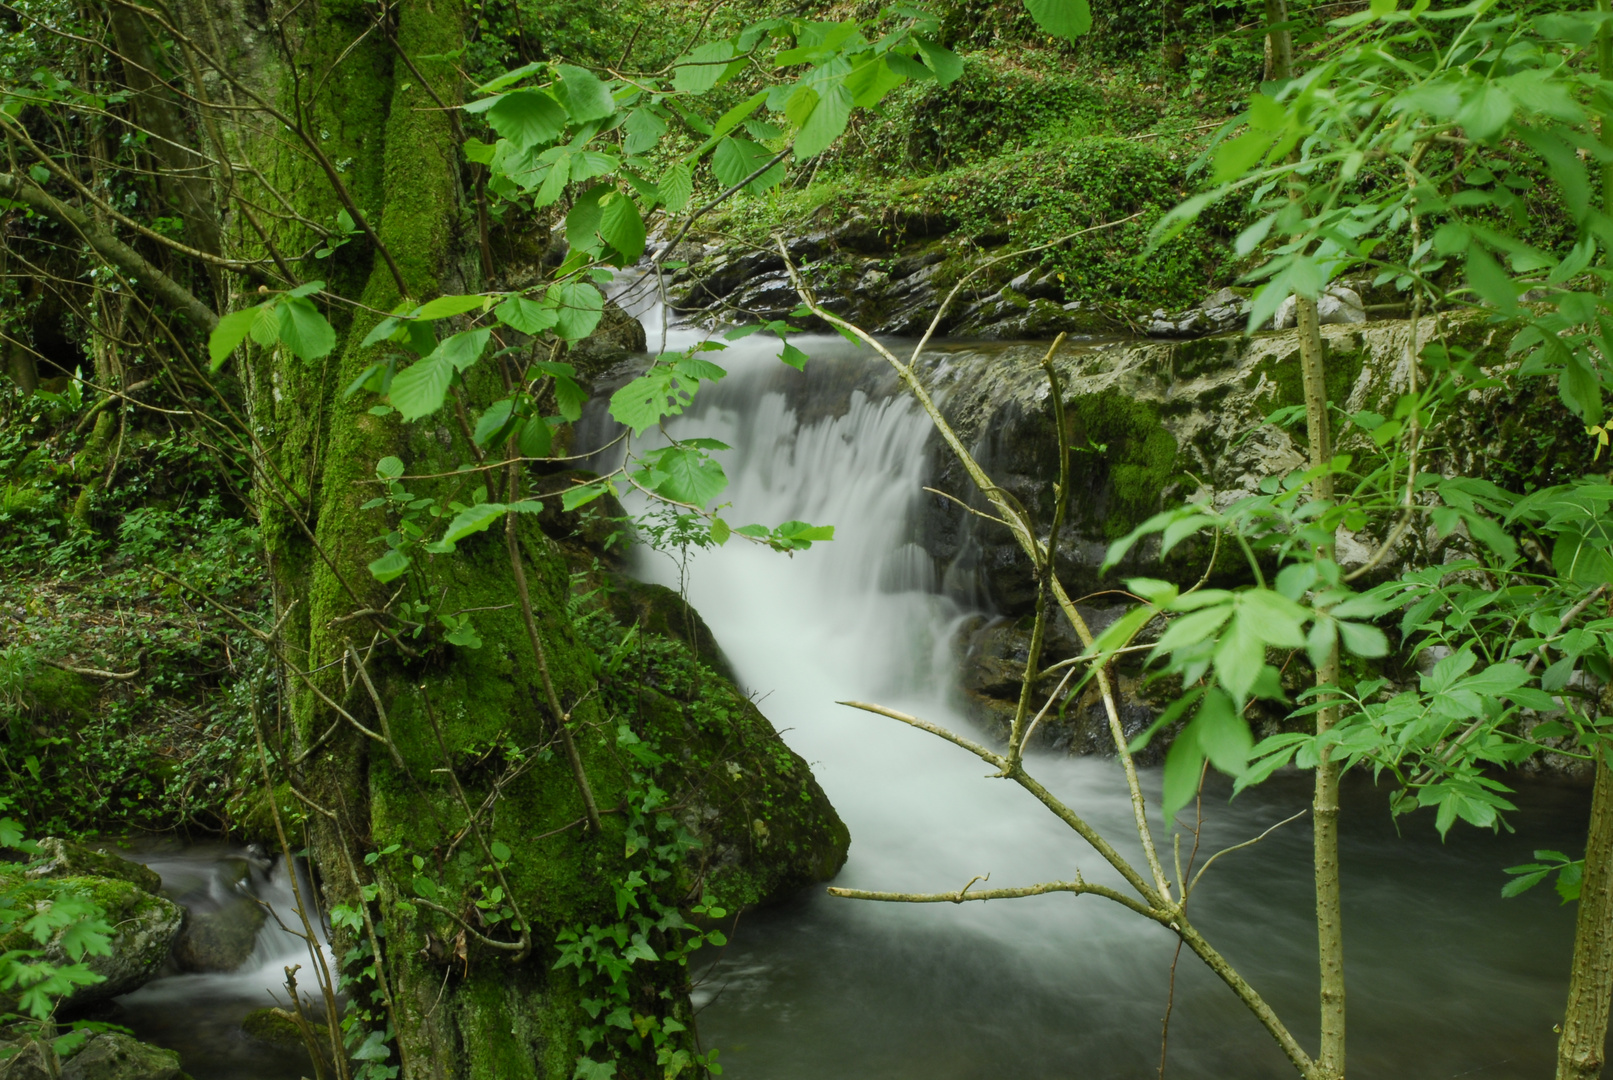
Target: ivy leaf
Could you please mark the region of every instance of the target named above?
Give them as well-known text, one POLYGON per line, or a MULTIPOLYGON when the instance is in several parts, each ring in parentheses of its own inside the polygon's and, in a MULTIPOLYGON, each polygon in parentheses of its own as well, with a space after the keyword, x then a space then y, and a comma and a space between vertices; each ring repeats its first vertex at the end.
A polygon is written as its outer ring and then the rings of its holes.
POLYGON ((209 335, 208 346, 211 371, 217 371, 240 344, 245 340, 263 305, 242 309, 223 316, 209 335))
POLYGON ((281 313, 278 338, 293 354, 306 361, 317 360, 329 354, 335 346, 336 336, 334 329, 311 301, 301 297, 286 297, 280 304, 281 313))
POLYGON ((1087 0, 1026 0, 1026 7, 1040 28, 1052 35, 1072 42, 1090 32, 1092 23, 1091 12, 1087 0))
POLYGON ((567 117, 566 110, 552 96, 535 90, 520 90, 502 95, 486 113, 488 122, 500 135, 522 150, 553 141, 564 131, 567 117))

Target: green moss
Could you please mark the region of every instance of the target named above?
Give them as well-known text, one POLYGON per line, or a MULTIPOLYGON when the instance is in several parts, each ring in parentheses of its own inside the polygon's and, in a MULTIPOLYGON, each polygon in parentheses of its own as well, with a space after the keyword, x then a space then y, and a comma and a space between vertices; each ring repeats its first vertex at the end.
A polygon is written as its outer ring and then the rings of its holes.
MULTIPOLYGON (((1263 378, 1267 382, 1270 409, 1304 404, 1303 378, 1296 338, 1292 351, 1270 357, 1254 367, 1244 380, 1245 388, 1257 388, 1263 378)), ((1360 373, 1366 356, 1358 336, 1341 346, 1326 341, 1325 379, 1329 404, 1343 407, 1360 373)))
POLYGON ((93 718, 100 693, 99 687, 87 677, 58 668, 41 664, 29 673, 23 684, 22 696, 40 714, 75 725, 86 723, 93 718))
POLYGON ((1072 398, 1065 407, 1074 454, 1072 467, 1078 475, 1085 473, 1087 488, 1095 497, 1088 512, 1100 517, 1102 533, 1109 539, 1118 538, 1159 510, 1163 492, 1174 476, 1178 447, 1175 437, 1161 424, 1158 405, 1108 389, 1099 393, 1072 398))

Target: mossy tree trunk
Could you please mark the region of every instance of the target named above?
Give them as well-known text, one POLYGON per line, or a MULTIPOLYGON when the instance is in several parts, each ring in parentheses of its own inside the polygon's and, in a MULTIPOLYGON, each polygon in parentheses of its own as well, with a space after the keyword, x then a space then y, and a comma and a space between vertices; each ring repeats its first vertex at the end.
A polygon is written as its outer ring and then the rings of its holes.
MULTIPOLYGON (((280 814, 305 818, 324 903, 367 913, 385 961, 355 992, 374 999, 375 1031, 391 1023, 404 1078, 570 1078, 578 1052, 579 994, 575 972, 554 970, 556 932, 577 922, 609 921, 599 902, 622 864, 621 818, 605 817, 602 836, 587 827, 584 801, 547 710, 501 529, 465 541, 456 556, 385 586, 366 568, 384 549, 373 541, 392 527, 383 510, 362 508, 376 494, 375 463, 395 454, 416 474, 449 472, 474 453, 451 410, 406 428, 392 415, 372 415, 373 395, 341 393, 380 353, 360 344, 379 316, 402 302, 479 289, 480 263, 453 114, 461 80, 452 58, 465 46, 468 11, 458 0, 405 0, 380 27, 370 5, 329 2, 299 7, 278 36, 252 35, 250 14, 212 3, 192 9, 195 37, 217 42, 244 72, 235 98, 252 89, 304 128, 303 141, 258 123, 236 125, 226 138, 263 176, 259 206, 283 198, 305 221, 329 225, 348 199, 361 210, 380 245, 358 236, 318 267, 334 291, 357 302, 326 311, 341 337, 330 357, 308 364, 279 349, 259 352, 245 379, 254 433, 267 458, 263 516, 287 661, 308 676, 288 680, 291 756, 314 749, 290 778, 303 798, 280 802, 280 814), (431 630, 417 636, 395 616, 398 584, 405 594, 477 614, 480 648, 452 647, 431 630), (506 898, 532 930, 481 921, 474 902, 491 894, 488 844, 510 847, 506 898), (341 171, 345 201, 314 156, 309 140, 341 171), (441 913, 421 906, 415 878, 427 878, 441 913), (365 853, 393 852, 366 866, 365 853)), ((568 574, 552 543, 522 517, 518 543, 556 693, 569 715, 589 785, 605 806, 619 804, 623 783, 588 664, 566 618, 568 574)), ((294 218, 249 222, 232 222, 238 244, 280 257, 307 251, 318 235, 294 218)), ((372 929, 350 924, 335 943, 353 971, 368 965, 372 929)), ((450 497, 468 484, 419 481, 421 492, 450 497)), ((475 378, 497 378, 485 364, 475 378)))

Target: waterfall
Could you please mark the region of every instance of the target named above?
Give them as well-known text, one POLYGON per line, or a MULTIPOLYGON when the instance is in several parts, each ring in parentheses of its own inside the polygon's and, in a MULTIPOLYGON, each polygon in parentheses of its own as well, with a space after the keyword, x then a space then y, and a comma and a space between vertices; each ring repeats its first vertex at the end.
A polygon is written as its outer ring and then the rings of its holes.
MULTIPOLYGON (((792 338, 812 359, 804 375, 778 363, 776 340, 758 333, 711 357, 731 372, 666 427, 675 437, 715 437, 733 448, 717 454, 730 480, 723 517, 733 524, 797 519, 836 527, 835 540, 788 556, 733 538, 720 548, 685 554, 638 549, 636 574, 686 592, 715 634, 742 684, 818 778, 852 832, 850 859, 835 884, 879 890, 946 892, 989 873, 992 888, 1083 876, 1118 886, 1119 876, 1027 794, 963 750, 897 722, 835 704, 843 699, 880 702, 980 740, 957 704, 951 638, 969 597, 914 542, 935 446, 926 416, 901 394, 879 359, 834 337, 792 338)), ((893 905, 841 900, 812 889, 788 905, 744 916, 725 956, 701 975, 695 993, 704 1041, 719 1048, 732 1080, 817 1080, 822 1077, 1129 1077, 1155 1073, 1175 942, 1170 932, 1102 898, 1061 895, 973 904, 893 905)), ((1526 1076, 1552 1059, 1548 1017, 1560 1006, 1563 972, 1538 959, 1565 953, 1571 921, 1532 899, 1528 917, 1499 905, 1500 865, 1526 846, 1467 834, 1468 848, 1434 843, 1424 822, 1409 840, 1396 839, 1378 794, 1357 786, 1345 844, 1352 1000, 1352 1073, 1357 1076, 1454 1075, 1463 1061, 1491 1076, 1526 1076), (1507 925, 1512 938, 1472 949, 1482 926, 1507 925), (1407 998, 1416 998, 1419 1023, 1406 1024, 1407 998)), ((1220 864, 1193 902, 1198 923, 1308 1041, 1315 1010, 1308 825, 1300 822, 1220 864)), ((1285 1077, 1293 1072, 1268 1036, 1190 952, 1176 966, 1169 1074, 1178 1077, 1285 1077)), ((1137 847, 1125 788, 1113 761, 1038 755, 1030 770, 1135 860, 1137 847)), ((1228 800, 1226 784, 1211 778, 1199 861, 1308 805, 1306 778, 1288 777, 1228 800)), ((671 328, 668 348, 688 347, 695 335, 671 328)), ((1560 836, 1564 819, 1547 815, 1534 826, 1560 836)), ((962 348, 949 363, 990 362, 962 348)))

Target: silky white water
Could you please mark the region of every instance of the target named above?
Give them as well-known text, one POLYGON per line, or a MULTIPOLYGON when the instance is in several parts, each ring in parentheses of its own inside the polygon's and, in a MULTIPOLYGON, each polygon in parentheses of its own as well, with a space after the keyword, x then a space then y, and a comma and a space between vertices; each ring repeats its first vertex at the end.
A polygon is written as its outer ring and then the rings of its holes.
MULTIPOLYGON (((667 430, 723 440, 730 523, 802 521, 836 526, 836 539, 790 557, 739 541, 686 557, 640 549, 638 574, 688 592, 739 676, 789 744, 806 758, 853 835, 849 861, 835 884, 881 890, 949 892, 984 874, 995 888, 1074 876, 1119 885, 1119 879, 1073 832, 967 752, 896 722, 835 704, 850 699, 882 703, 979 738, 954 704, 950 634, 962 612, 932 588, 945 571, 911 543, 932 451, 928 420, 886 380, 875 359, 831 337, 796 342, 814 358, 806 376, 776 362, 777 342, 758 334, 713 357, 732 371, 667 430)), ((1103 898, 1060 895, 959 905, 892 905, 832 899, 815 889, 784 908, 747 915, 722 960, 703 975, 696 996, 704 1042, 719 1049, 729 1080, 852 1078, 1125 1077, 1156 1074, 1175 937, 1103 898)), ((1532 837, 1460 834, 1441 847, 1420 819, 1396 839, 1381 799, 1361 784, 1350 787, 1344 830, 1353 1076, 1539 1076, 1552 1059, 1551 1017, 1561 1007, 1572 921, 1546 894, 1501 902, 1502 867, 1528 858, 1532 845, 1574 847, 1584 808, 1579 796, 1541 790, 1516 823, 1532 837)), ((1277 1007, 1303 1041, 1314 1042, 1315 985, 1308 828, 1302 821, 1219 863, 1194 899, 1198 924, 1277 1007)), ((1177 968, 1167 1076, 1292 1076, 1274 1042, 1190 952, 1177 968)), ((1031 771, 1134 857, 1137 846, 1119 769, 1109 761, 1042 756, 1031 771)), ((1280 779, 1229 804, 1223 784, 1210 784, 1201 860, 1308 805, 1305 781, 1280 779)), ((987 362, 962 350, 951 363, 987 362)), ((669 347, 688 344, 688 334, 672 331, 669 347)))

